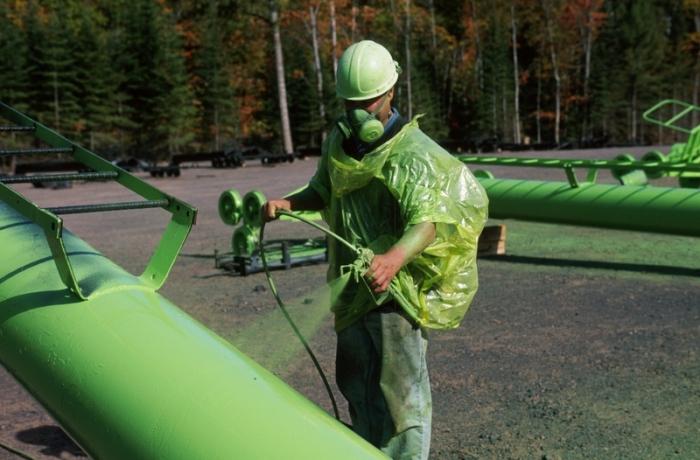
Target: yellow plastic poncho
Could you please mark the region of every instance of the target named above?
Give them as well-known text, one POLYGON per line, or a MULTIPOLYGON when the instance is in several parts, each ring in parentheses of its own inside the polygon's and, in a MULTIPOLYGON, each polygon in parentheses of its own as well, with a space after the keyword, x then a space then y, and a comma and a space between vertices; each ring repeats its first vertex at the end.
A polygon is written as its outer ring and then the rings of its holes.
MULTIPOLYGON (((396 300, 409 315, 424 328, 447 329, 457 327, 467 311, 478 286, 476 256, 478 239, 487 218, 488 200, 485 191, 469 170, 419 129, 416 117, 388 141, 368 153, 359 161, 345 154, 342 147, 342 135, 337 128, 332 131, 324 144, 317 170, 309 184, 325 202, 324 218, 331 229, 354 245, 371 249, 376 254, 384 253, 396 243, 410 226, 424 222, 433 222, 436 226, 436 238, 432 244, 400 270, 392 282, 396 300)), ((333 307, 337 330, 341 330, 387 299, 386 295, 376 298, 363 280, 352 280, 347 269, 357 256, 332 238, 329 242, 329 281, 347 277, 348 282, 333 307)))

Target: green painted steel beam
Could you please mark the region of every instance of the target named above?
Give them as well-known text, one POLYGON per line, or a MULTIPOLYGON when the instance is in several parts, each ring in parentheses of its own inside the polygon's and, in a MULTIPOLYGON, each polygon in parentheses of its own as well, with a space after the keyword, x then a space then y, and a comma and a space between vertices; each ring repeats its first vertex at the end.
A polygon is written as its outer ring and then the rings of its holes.
POLYGON ((693 172, 700 172, 700 164, 684 162, 678 163, 672 163, 641 161, 601 160, 573 159, 540 158, 528 157, 498 157, 475 155, 462 155, 456 157, 465 164, 528 167, 563 169, 570 168, 625 170, 666 171, 673 171, 680 172, 684 171, 693 172))
POLYGON ((387 458, 333 418, 154 291, 143 279, 129 274, 64 228, 62 241, 78 278, 91 293, 84 302, 69 293, 56 269, 44 230, 8 205, 0 203, 0 361, 93 459, 319 459, 350 460, 387 458))
POLYGON ((700 236, 700 190, 684 188, 668 188, 648 186, 630 186, 595 184, 585 184, 574 188, 569 183, 505 179, 479 178, 489 197, 489 217, 500 219, 512 219, 621 229, 693 236, 700 236))

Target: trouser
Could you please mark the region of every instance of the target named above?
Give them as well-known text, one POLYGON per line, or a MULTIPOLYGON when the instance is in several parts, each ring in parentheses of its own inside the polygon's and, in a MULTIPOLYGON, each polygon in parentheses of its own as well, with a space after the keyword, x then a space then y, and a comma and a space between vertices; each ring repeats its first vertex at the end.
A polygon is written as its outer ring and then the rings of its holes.
POLYGON ((430 386, 426 363, 427 334, 414 324, 399 307, 391 306, 374 310, 338 333, 336 364, 336 379, 339 388, 347 400, 354 431, 394 459, 427 460, 430 444, 432 406, 430 386))

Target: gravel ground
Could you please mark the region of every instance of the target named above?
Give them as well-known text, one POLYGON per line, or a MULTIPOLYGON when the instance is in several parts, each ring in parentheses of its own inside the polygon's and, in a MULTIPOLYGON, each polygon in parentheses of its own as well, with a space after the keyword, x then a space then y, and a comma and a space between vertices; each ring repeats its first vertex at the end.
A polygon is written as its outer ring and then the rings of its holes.
MULTIPOLYGON (((509 239, 507 256, 483 258, 480 263, 481 287, 461 328, 431 334, 429 361, 434 398, 432 459, 510 458, 567 458, 700 458, 700 275, 700 249, 695 238, 506 221, 509 239)), ((237 170, 186 169, 179 179, 147 179, 161 189, 199 207, 198 222, 161 293, 330 412, 330 404, 314 368, 279 315, 263 275, 236 276, 214 268, 213 250, 229 251, 232 229, 218 220, 217 199, 222 190, 233 187, 244 193, 257 188, 270 197, 279 196, 304 184, 315 168, 316 158, 266 168, 255 163, 237 170), (251 339, 248 333, 261 318, 273 318, 270 332, 251 339)), ((166 213, 152 210, 66 217, 66 226, 133 274, 141 271, 168 218, 166 213)), ((0 367, 0 442, 39 458, 78 458, 84 455, 18 384, 0 367)), ((334 339, 330 317, 313 318, 302 306, 325 283, 324 264, 273 273, 283 296, 302 305, 291 309, 305 330, 327 374, 333 375, 334 339)), ((128 200, 129 193, 109 185, 87 183, 60 190, 16 187, 39 204, 46 206, 128 200)), ((496 176, 564 181, 563 171, 502 168, 491 168, 496 176)), ((607 149, 595 151, 523 152, 519 156, 583 158, 612 158, 623 149, 607 149)), ((270 238, 315 235, 315 231, 297 223, 279 222, 268 230, 270 238)), ((0 449, 0 459, 22 458, 0 449)), ((638 156, 649 149, 624 149, 638 156)), ((599 181, 614 182, 604 171, 599 181)))

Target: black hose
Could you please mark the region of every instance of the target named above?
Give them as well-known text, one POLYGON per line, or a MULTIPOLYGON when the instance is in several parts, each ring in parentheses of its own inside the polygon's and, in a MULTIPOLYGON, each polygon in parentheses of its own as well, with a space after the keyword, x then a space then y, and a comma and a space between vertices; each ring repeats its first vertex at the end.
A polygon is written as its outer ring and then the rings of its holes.
MULTIPOLYGON (((315 355, 289 314, 277 290, 271 277, 266 259, 263 243, 265 224, 264 220, 260 229, 259 246, 263 266, 267 279, 268 283, 280 309, 309 355, 321 378, 331 401, 335 417, 339 421, 341 421, 336 401, 330 386, 324 373, 315 355)), ((290 213, 283 213, 285 214, 305 221, 306 220, 290 213)), ((323 227, 314 225, 316 224, 312 224, 323 231, 327 231, 323 227)))

